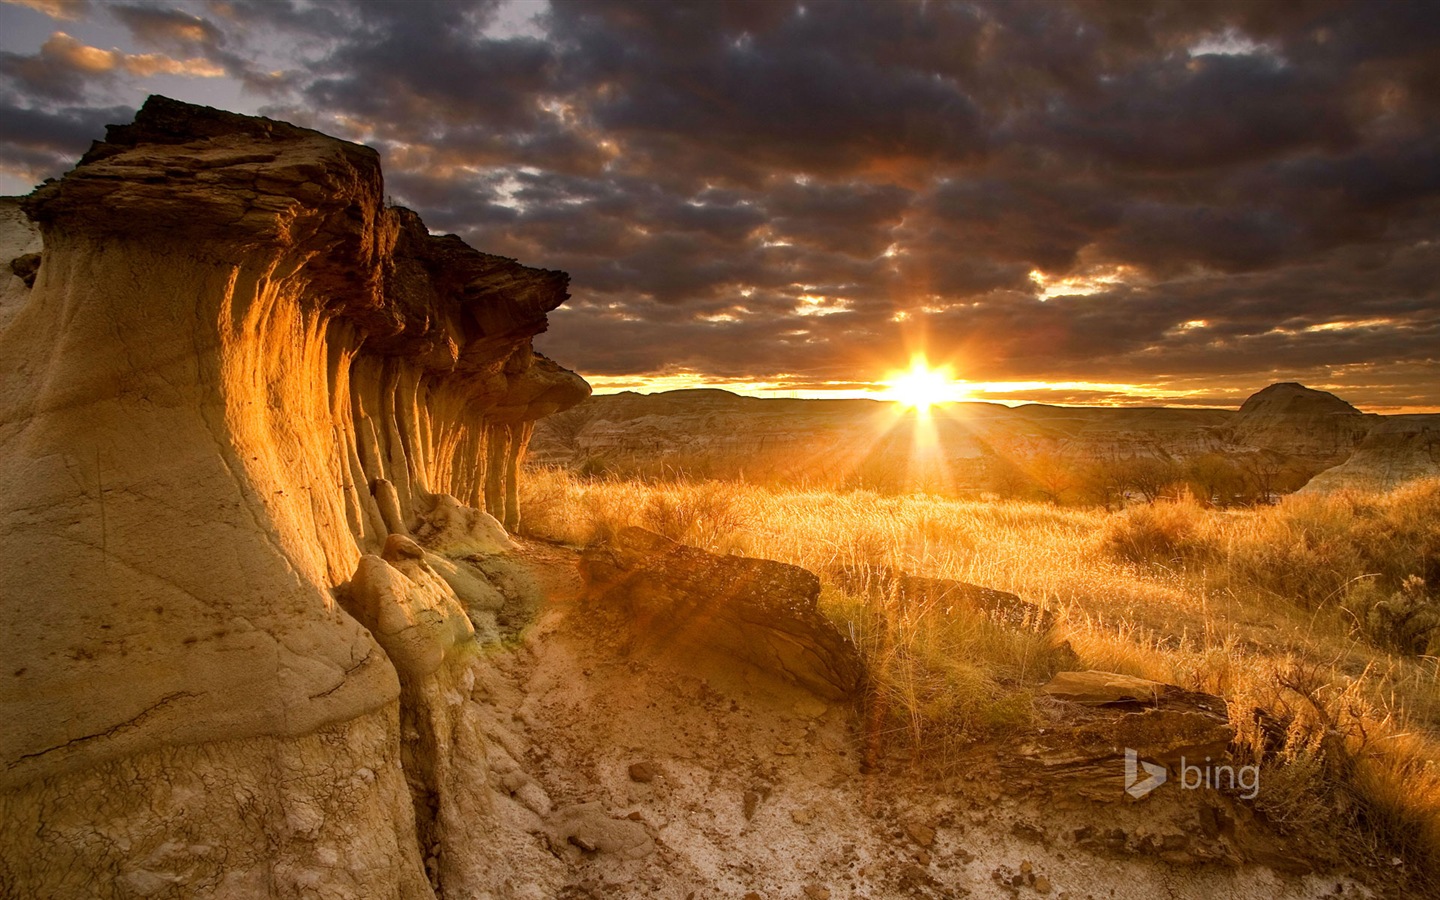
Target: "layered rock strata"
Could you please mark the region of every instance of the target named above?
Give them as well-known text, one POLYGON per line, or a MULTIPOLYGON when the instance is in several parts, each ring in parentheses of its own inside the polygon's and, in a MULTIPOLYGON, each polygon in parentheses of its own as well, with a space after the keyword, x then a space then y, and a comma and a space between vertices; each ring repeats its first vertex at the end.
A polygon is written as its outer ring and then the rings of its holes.
POLYGON ((1271 385, 1248 398, 1236 415, 1232 439, 1240 447, 1253 447, 1293 456, 1342 461, 1370 430, 1378 417, 1364 414, 1342 399, 1328 392, 1311 389, 1297 383, 1290 382, 1271 385))
MULTIPOLYGON (((446 842, 445 823, 482 820, 483 752, 466 721, 474 633, 490 634, 502 598, 477 562, 509 544, 501 523, 517 525, 516 471, 534 420, 585 398, 585 382, 532 351, 531 340, 566 296, 567 276, 474 251, 454 236, 432 236, 415 213, 387 206, 376 152, 281 122, 245 117, 153 97, 130 125, 113 127, 62 180, 48 183, 20 203, 44 244, 29 287, 18 270, 7 282, 0 312, 0 603, 7 666, 0 681, 0 836, 0 894, 116 896, 174 891, 259 896, 429 896, 438 885, 483 897, 484 844, 446 842)), ((35 253, 34 242, 9 215, 5 250, 35 253)))
POLYGON ((592 602, 621 609, 636 637, 657 645, 698 647, 719 651, 833 700, 853 698, 861 688, 865 671, 856 647, 816 608, 821 586, 818 577, 803 568, 770 560, 718 555, 682 545, 655 533, 632 527, 585 551, 579 566, 592 602))
POLYGON ((1440 477, 1440 415, 1407 415, 1388 417, 1374 427, 1345 462, 1319 474, 1301 489, 1308 493, 1325 493, 1341 490, 1388 490, 1418 479, 1440 477))

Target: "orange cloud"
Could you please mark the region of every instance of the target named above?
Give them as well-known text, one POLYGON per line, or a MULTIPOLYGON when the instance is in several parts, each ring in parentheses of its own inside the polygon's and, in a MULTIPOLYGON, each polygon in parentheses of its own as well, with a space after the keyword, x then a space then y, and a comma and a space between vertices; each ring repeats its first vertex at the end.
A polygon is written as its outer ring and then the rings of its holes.
POLYGON ((161 74, 182 75, 194 77, 218 77, 225 74, 223 68, 205 58, 197 57, 181 60, 157 53, 141 54, 129 54, 117 49, 105 50, 84 44, 64 32, 55 32, 41 47, 41 55, 83 72, 98 74, 122 70, 136 76, 145 77, 161 74))
POLYGON ((89 0, 0 0, 0 2, 21 6, 37 11, 57 20, 74 21, 82 18, 89 5, 89 0))

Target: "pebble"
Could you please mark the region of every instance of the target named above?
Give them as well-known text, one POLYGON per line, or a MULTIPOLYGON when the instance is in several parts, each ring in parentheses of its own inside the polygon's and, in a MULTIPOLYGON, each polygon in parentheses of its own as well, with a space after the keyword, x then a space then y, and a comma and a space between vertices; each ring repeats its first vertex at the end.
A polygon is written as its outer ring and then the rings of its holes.
POLYGON ((923 847, 928 848, 933 846, 936 836, 935 831, 932 827, 919 823, 911 823, 906 829, 910 837, 918 844, 923 847))
POLYGON ((758 808, 761 798, 760 794, 755 791, 746 791, 743 796, 743 813, 746 820, 752 819, 758 808))
POLYGON ((656 772, 654 768, 651 764, 644 762, 640 762, 630 765, 628 771, 630 779, 639 783, 650 783, 656 778, 656 772))

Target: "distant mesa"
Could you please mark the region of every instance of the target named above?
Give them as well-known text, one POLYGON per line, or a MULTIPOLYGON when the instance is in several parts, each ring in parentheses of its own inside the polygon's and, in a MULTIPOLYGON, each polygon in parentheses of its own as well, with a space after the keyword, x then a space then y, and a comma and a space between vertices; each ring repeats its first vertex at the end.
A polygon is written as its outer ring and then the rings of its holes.
POLYGON ((1237 414, 1232 442, 1240 447, 1252 447, 1292 456, 1313 458, 1338 464, 1358 445, 1378 417, 1368 416, 1333 394, 1308 388, 1296 383, 1280 383, 1269 386, 1246 400, 1237 414))
POLYGON ((1305 416, 1338 415, 1363 416, 1359 410, 1332 393, 1309 388, 1294 382, 1283 382, 1270 385, 1251 396, 1241 406, 1239 412, 1242 417, 1250 417, 1266 415, 1301 415, 1305 416))

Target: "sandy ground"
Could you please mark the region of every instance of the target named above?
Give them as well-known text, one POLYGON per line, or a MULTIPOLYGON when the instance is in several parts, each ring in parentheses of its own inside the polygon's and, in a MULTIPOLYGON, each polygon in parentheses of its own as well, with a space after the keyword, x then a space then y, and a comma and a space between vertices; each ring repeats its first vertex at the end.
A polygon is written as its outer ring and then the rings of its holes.
POLYGON ((536 621, 514 648, 495 651, 475 694, 487 711, 489 736, 507 747, 505 783, 515 802, 543 815, 530 837, 556 857, 551 886, 533 896, 708 898, 910 898, 1051 896, 1065 898, 1276 898, 1377 896, 1349 879, 1280 873, 1257 866, 1173 865, 1152 856, 1100 854, 1076 845, 1076 829, 1115 826, 1135 834, 1151 827, 1159 844, 1176 820, 1173 805, 1063 803, 986 779, 983 770, 937 782, 888 770, 862 775, 858 715, 726 659, 632 647, 613 618, 582 600, 573 550, 528 542, 524 552, 547 596, 536 621))

